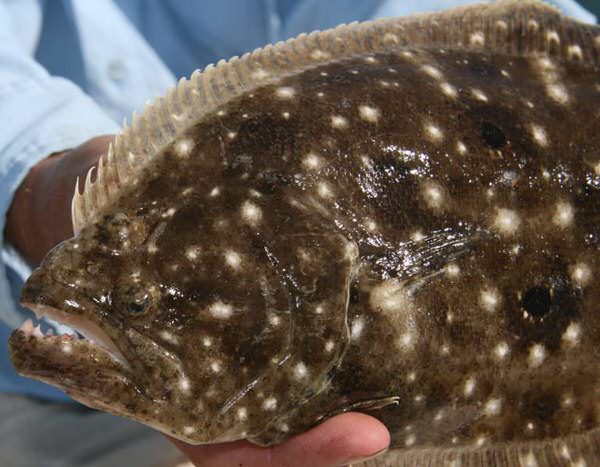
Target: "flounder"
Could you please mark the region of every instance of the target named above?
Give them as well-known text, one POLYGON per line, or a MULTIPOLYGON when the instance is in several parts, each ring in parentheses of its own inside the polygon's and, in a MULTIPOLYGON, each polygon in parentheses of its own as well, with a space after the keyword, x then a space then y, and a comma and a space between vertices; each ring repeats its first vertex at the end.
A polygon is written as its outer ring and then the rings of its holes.
POLYGON ((264 445, 276 443, 340 412, 358 410, 377 417, 390 428, 393 449, 382 462, 386 465, 598 465, 600 461, 600 289, 596 281, 600 268, 600 27, 574 22, 539 1, 527 0, 465 7, 441 13, 353 24, 292 39, 196 72, 131 120, 98 168, 72 200, 75 236, 52 250, 24 286, 22 302, 39 314, 72 326, 89 339, 43 335, 28 322, 10 337, 13 364, 21 374, 56 385, 86 405, 137 420, 192 444, 246 439, 264 445))

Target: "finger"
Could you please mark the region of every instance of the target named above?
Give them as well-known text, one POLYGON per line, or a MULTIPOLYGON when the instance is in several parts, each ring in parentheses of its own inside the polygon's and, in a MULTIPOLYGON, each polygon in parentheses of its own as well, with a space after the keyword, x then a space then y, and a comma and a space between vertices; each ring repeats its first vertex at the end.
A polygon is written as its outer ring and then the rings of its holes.
POLYGON ((294 437, 276 446, 262 447, 243 441, 213 445, 194 446, 175 440, 176 445, 199 467, 226 467, 231 466, 242 467, 330 467, 352 463, 375 455, 388 447, 390 440, 389 433, 383 424, 371 417, 357 413, 348 413, 331 418, 309 431, 294 437))
POLYGON ((273 448, 272 458, 274 466, 285 466, 296 467, 305 466, 328 467, 348 464, 371 457, 387 448, 390 442, 389 432, 383 424, 374 418, 363 414, 355 413, 346 413, 330 419, 311 430, 284 443, 273 448))

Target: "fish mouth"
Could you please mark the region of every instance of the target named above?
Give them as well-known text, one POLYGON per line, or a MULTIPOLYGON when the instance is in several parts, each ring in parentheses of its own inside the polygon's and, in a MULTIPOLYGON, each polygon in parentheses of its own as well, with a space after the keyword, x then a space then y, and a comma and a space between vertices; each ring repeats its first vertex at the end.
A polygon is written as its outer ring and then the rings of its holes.
POLYGON ((59 309, 47 305, 23 303, 36 313, 37 319, 47 318, 70 327, 75 332, 58 335, 50 331, 43 333, 39 324, 35 326, 33 320, 29 319, 12 332, 9 341, 10 357, 16 370, 20 375, 36 379, 64 390, 75 399, 91 407, 99 408, 103 401, 113 401, 118 393, 129 392, 133 389, 131 368, 127 360, 117 347, 112 339, 97 324, 82 316, 69 314, 59 309))
POLYGON ((46 333, 42 333, 40 324, 34 327, 33 320, 28 319, 17 329, 27 336, 32 336, 36 339, 49 339, 52 341, 58 339, 73 343, 73 341, 85 341, 81 344, 105 353, 125 368, 130 368, 126 359, 114 342, 104 330, 94 322, 79 315, 68 314, 59 309, 47 305, 23 303, 35 313, 36 319, 40 321, 46 318, 67 326, 76 332, 72 334, 64 334, 60 336, 55 336, 52 330, 46 333))

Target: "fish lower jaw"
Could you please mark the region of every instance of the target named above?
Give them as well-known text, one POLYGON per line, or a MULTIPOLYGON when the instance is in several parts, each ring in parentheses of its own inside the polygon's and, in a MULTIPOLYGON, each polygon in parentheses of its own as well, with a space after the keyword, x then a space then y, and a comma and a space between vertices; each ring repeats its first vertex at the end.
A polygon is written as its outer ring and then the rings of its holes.
POLYGON ((55 308, 42 305, 26 304, 35 313, 37 320, 41 321, 45 317, 73 329, 74 333, 64 333, 61 335, 55 335, 53 330, 49 329, 46 333, 43 332, 39 323, 35 326, 32 319, 27 319, 17 330, 24 332, 28 336, 32 336, 37 339, 60 339, 65 342, 74 341, 84 341, 89 345, 108 354, 115 361, 126 368, 131 368, 126 359, 107 334, 96 324, 82 317, 68 314, 55 308))

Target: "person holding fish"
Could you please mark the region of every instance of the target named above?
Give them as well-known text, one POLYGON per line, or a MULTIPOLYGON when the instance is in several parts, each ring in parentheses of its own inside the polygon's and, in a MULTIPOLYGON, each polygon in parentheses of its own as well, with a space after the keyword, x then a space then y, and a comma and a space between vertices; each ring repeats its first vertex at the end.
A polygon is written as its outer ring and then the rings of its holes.
MULTIPOLYGON (((127 117, 155 95, 164 93, 177 77, 189 76, 194 69, 306 31, 330 28, 340 23, 440 9, 464 3, 460 1, 405 2, 390 0, 347 1, 283 0, 209 2, 120 0, 91 2, 59 0, 13 2, 0 0, 0 119, 4 122, 0 137, 0 181, 3 187, 0 199, 4 229, 3 271, 0 275, 0 298, 2 302, 0 336, 6 341, 11 330, 32 315, 17 304, 23 282, 54 246, 73 236, 71 201, 78 176, 82 180, 107 151, 120 127, 115 122, 127 117)), ((95 466, 102 465, 163 466, 178 457, 160 437, 140 425, 76 407, 64 393, 16 375, 4 346, 0 355, 0 410, 7 434, 0 438, 0 464, 5 465, 36 465, 95 466), (13 415, 16 407, 22 416, 13 415)), ((335 466, 361 462, 381 454, 390 444, 390 434, 383 423, 365 414, 349 412, 330 418, 314 428, 274 446, 263 447, 243 441, 195 446, 173 438, 172 442, 195 463, 202 466, 335 466)), ((555 1, 567 13, 592 22, 594 17, 572 0, 555 1)), ((44 320, 41 332, 72 333, 71 329, 55 320, 44 320)), ((220 317, 230 312, 222 304, 213 311, 220 317)), ((233 267, 240 259, 231 254, 226 259, 233 267)), ((366 108, 365 119, 378 117, 375 112, 366 108)), ((185 251, 192 258, 195 251, 185 251)))

